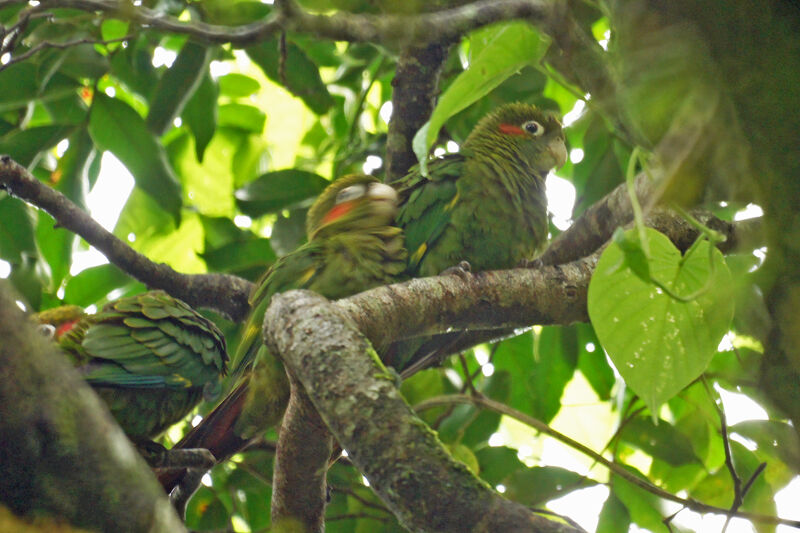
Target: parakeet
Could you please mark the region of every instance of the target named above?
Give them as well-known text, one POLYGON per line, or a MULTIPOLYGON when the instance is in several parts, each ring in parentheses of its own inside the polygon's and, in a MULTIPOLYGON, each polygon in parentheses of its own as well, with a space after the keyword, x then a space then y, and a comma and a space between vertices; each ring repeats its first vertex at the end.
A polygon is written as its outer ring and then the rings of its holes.
MULTIPOLYGON (((240 376, 237 386, 204 420, 175 447, 207 448, 219 460, 223 460, 242 448, 248 441, 279 421, 288 400, 289 386, 282 365, 261 343, 261 329, 265 313, 273 295, 292 289, 303 288, 313 290, 330 299, 338 299, 398 279, 406 268, 407 259, 401 230, 392 225, 396 213, 397 195, 393 188, 368 175, 348 175, 334 182, 323 192, 309 211, 307 218, 308 243, 280 259, 265 273, 251 297, 252 312, 244 327, 242 337, 233 362, 234 374, 240 376)), ((176 475, 167 473, 159 477, 166 489, 170 490, 177 481, 176 475)))
POLYGON ((111 413, 128 436, 137 444, 144 444, 187 415, 203 398, 212 399, 221 391, 220 379, 227 371, 228 356, 224 337, 215 324, 181 301, 161 291, 151 291, 109 302, 97 314, 86 314, 78 306, 64 306, 38 313, 35 318, 40 324, 53 329, 55 339, 87 382, 107 404, 111 413))
MULTIPOLYGON (((548 225, 545 180, 550 170, 563 164, 567 155, 562 125, 555 115, 525 103, 512 103, 501 106, 481 119, 461 146, 459 152, 427 162, 428 174, 424 177, 418 165, 394 184, 402 198, 396 222, 404 230, 409 259, 409 274, 416 276, 434 276, 466 260, 474 271, 514 268, 524 260, 534 259, 547 241, 548 225)), ((421 355, 412 353, 423 343, 412 340, 394 344, 388 351, 385 361, 400 370, 421 355)))
POLYGON ((419 276, 436 275, 462 261, 468 261, 474 270, 514 268, 523 260, 534 258, 547 241, 547 200, 545 194, 545 181, 548 171, 565 163, 567 153, 561 123, 555 115, 525 103, 510 103, 502 106, 482 118, 456 153, 427 162, 428 176, 423 176, 418 166, 392 185, 399 189, 401 204, 396 221, 405 233, 410 273, 419 276))

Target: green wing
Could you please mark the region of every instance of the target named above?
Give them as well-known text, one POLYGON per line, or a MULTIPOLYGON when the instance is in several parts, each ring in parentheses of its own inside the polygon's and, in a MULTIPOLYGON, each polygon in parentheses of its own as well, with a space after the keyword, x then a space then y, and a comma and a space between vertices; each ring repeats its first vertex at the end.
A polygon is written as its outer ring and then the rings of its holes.
POLYGON ((259 348, 261 347, 260 334, 265 313, 272 297, 276 294, 290 290, 306 288, 312 283, 318 274, 319 259, 321 252, 319 244, 310 242, 300 248, 278 259, 265 273, 256 285, 256 289, 250 297, 252 311, 242 331, 240 342, 233 359, 232 367, 234 376, 240 376, 254 361, 259 348))
POLYGON ((214 324, 181 301, 173 298, 161 291, 152 291, 109 303, 102 311, 85 319, 64 337, 63 347, 79 352, 79 360, 85 363, 79 369, 88 383, 99 386, 142 388, 176 388, 203 387, 209 383, 215 384, 225 372, 228 359, 224 337, 214 324))
POLYGON ((411 172, 396 183, 402 200, 396 220, 405 233, 405 241, 409 256, 409 271, 412 275, 418 273, 422 261, 441 236, 451 219, 452 209, 458 200, 456 181, 464 170, 464 156, 460 154, 454 154, 429 162, 429 176, 423 178, 418 167, 412 168, 411 172))

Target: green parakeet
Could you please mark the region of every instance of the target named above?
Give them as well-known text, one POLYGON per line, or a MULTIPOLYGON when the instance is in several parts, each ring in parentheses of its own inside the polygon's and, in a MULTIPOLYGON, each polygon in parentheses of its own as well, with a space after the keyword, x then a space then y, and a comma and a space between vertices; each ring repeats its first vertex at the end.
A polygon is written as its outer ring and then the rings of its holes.
POLYGON ((225 375, 228 359, 225 339, 215 324, 181 301, 161 291, 151 291, 109 302, 99 313, 87 315, 77 306, 64 306, 38 313, 35 317, 40 324, 52 326, 59 346, 71 359, 79 372, 105 402, 121 427, 135 443, 144 444, 187 415, 203 398, 212 399, 221 391, 220 377, 225 375))
POLYGON ((396 223, 405 231, 410 273, 419 276, 436 275, 462 261, 468 261, 475 271, 516 267, 522 260, 534 258, 546 242, 548 230, 545 179, 549 171, 565 162, 567 154, 561 123, 555 115, 528 104, 513 103, 503 105, 480 120, 457 152, 428 162, 428 176, 423 176, 417 166, 395 183, 402 200, 396 223))
MULTIPOLYGON (((409 274, 416 276, 432 276, 466 260, 474 271, 514 268, 524 260, 534 259, 547 241, 548 225, 545 179, 550 170, 563 164, 567 155, 562 125, 554 114, 523 103, 512 103, 501 106, 481 119, 457 152, 428 162, 428 176, 423 176, 419 167, 413 167, 409 173, 394 184, 402 199, 396 222, 404 230, 409 258, 409 274)), ((387 363, 400 370, 441 346, 443 339, 454 339, 453 335, 439 336, 437 343, 419 352, 422 340, 412 340, 395 343, 385 355, 387 363)))
MULTIPOLYGON (((397 195, 393 188, 367 175, 350 175, 333 182, 320 196, 309 211, 307 218, 308 243, 280 259, 265 273, 251 297, 252 312, 244 327, 241 341, 234 358, 234 374, 241 376, 236 387, 204 420, 175 447, 206 448, 219 460, 223 460, 243 447, 248 441, 279 421, 288 400, 289 386, 281 363, 271 355, 261 341, 261 329, 265 312, 274 294, 300 288, 313 290, 330 299, 337 299, 396 280, 406 269, 407 259, 401 230, 393 225, 397 204, 397 195)), ((175 474, 160 475, 163 486, 169 491, 177 481, 175 474)))

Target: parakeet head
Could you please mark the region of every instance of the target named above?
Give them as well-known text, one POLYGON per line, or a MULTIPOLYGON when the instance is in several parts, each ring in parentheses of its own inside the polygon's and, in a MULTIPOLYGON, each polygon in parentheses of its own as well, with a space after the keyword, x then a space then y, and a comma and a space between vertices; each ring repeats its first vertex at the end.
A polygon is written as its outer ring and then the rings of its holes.
POLYGON ((567 154, 564 135, 560 121, 554 113, 541 110, 532 105, 523 103, 512 103, 501 106, 480 120, 463 145, 465 150, 486 151, 487 155, 511 159, 520 158, 540 175, 564 164, 567 154))
POLYGON ((397 209, 398 196, 393 188, 382 183, 372 176, 359 174, 355 174, 342 177, 327 187, 308 212, 306 225, 309 241, 324 231, 339 232, 362 228, 392 225, 397 209))
POLYGON ((38 325, 38 330, 45 336, 57 340, 65 333, 69 331, 76 323, 86 315, 81 307, 73 305, 66 305, 46 310, 34 315, 34 319, 38 325))

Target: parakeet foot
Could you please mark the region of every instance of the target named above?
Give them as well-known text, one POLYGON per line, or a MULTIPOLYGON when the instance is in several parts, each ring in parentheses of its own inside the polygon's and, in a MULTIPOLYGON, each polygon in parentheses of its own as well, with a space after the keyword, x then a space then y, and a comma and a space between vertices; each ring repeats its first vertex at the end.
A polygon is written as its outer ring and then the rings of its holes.
POLYGON ((520 262, 518 266, 520 268, 538 269, 544 266, 543 262, 538 258, 534 259, 525 259, 520 262))
POLYGON ((178 449, 168 450, 158 443, 151 441, 136 443, 137 449, 151 468, 167 469, 180 468, 188 468, 209 469, 216 464, 216 459, 211 452, 206 449, 201 448, 189 449, 178 449))
POLYGON ((442 271, 440 275, 455 275, 462 279, 463 281, 467 281, 471 272, 471 264, 467 261, 461 261, 456 265, 448 268, 442 271))

